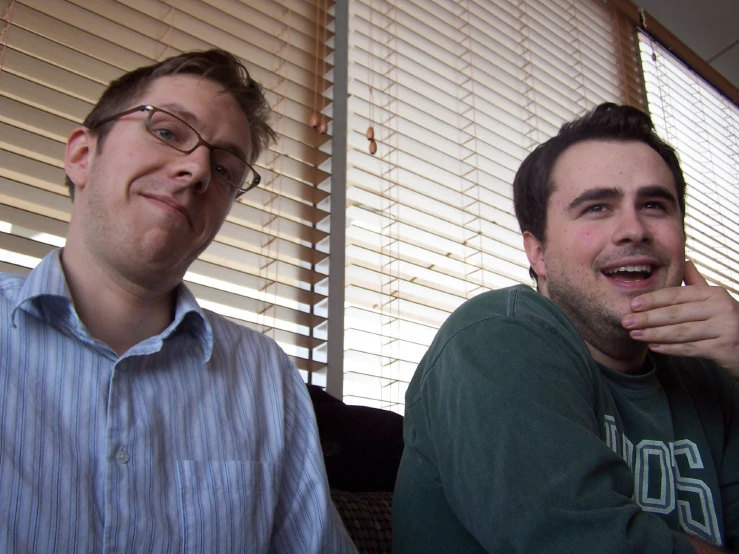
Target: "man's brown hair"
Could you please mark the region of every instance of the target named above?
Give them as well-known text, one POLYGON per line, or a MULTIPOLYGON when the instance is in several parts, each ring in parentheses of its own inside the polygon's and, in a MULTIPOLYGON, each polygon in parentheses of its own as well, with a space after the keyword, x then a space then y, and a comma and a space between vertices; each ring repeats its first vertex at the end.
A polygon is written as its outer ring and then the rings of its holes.
MULTIPOLYGON (((249 123, 249 131, 251 148, 246 161, 253 166, 261 153, 276 138, 276 134, 269 124, 268 119, 271 110, 265 98, 261 85, 251 79, 247 69, 235 56, 224 50, 214 49, 206 51, 187 52, 167 59, 156 64, 139 68, 125 74, 111 83, 105 91, 93 109, 84 120, 83 125, 97 134, 98 140, 98 151, 102 149, 105 138, 115 122, 111 121, 100 126, 100 122, 130 108, 147 90, 155 79, 166 76, 186 74, 198 76, 212 80, 222 87, 224 93, 232 94, 245 114, 249 123)), ((74 199, 74 185, 67 175, 65 181, 71 195, 74 199)))

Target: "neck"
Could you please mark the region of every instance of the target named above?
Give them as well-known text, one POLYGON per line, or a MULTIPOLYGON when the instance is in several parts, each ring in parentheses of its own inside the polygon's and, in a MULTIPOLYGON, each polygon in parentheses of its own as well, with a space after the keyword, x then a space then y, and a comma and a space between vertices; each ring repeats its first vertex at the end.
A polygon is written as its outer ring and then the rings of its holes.
POLYGON ((63 249, 61 257, 62 266, 78 316, 86 327, 91 336, 105 343, 120 356, 137 343, 162 332, 172 321, 174 312, 175 294, 173 290, 165 292, 149 290, 132 282, 103 264, 83 248, 75 247, 75 243, 68 241, 67 246, 63 249))
POLYGON ((629 351, 627 356, 617 358, 607 354, 600 350, 589 342, 585 341, 589 350, 595 361, 611 369, 620 373, 634 375, 641 373, 645 364, 647 353, 647 347, 629 351))
POLYGON ((554 302, 566 315, 582 337, 595 361, 617 372, 634 375, 642 372, 648 351, 647 344, 632 339, 626 330, 620 326, 620 317, 614 322, 614 316, 606 311, 576 309, 572 303, 560 301, 550 295, 549 287, 546 279, 540 277, 537 281, 537 291, 554 302))

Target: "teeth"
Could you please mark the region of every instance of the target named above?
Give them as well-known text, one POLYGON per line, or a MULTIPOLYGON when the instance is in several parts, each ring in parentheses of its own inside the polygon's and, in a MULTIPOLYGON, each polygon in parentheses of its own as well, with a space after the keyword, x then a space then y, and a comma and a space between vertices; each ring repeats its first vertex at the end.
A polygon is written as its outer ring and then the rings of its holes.
POLYGON ((620 272, 631 272, 652 273, 652 265, 628 265, 626 266, 622 266, 611 269, 605 271, 606 274, 614 274, 620 272))

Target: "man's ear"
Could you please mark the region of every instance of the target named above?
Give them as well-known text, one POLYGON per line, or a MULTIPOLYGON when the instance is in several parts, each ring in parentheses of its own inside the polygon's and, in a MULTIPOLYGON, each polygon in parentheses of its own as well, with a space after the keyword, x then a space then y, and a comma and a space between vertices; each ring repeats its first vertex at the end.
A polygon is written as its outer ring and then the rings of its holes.
POLYGON ((538 277, 546 278, 546 267, 544 257, 543 247, 540 241, 529 231, 524 231, 523 236, 524 248, 530 264, 538 277))
POLYGON ((89 172, 97 141, 96 139, 86 127, 81 126, 74 129, 71 133, 67 141, 65 153, 65 173, 75 186, 76 192, 85 187, 88 179, 89 172))

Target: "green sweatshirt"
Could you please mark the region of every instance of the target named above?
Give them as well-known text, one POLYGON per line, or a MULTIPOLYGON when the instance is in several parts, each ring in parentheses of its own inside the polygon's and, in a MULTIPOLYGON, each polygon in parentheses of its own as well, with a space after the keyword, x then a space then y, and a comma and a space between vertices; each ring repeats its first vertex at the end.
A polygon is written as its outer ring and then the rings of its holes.
POLYGON ((396 484, 393 509, 394 553, 526 552, 531 553, 694 553, 684 534, 689 533, 715 545, 737 549, 739 530, 739 385, 714 364, 704 360, 650 355, 651 372, 637 376, 619 374, 594 361, 580 335, 557 306, 527 286, 518 286, 483 294, 465 303, 446 320, 419 366, 406 393, 405 448, 396 484))

